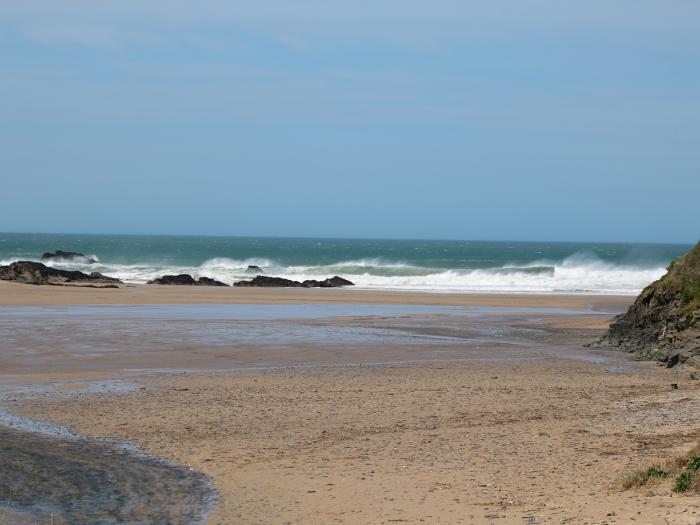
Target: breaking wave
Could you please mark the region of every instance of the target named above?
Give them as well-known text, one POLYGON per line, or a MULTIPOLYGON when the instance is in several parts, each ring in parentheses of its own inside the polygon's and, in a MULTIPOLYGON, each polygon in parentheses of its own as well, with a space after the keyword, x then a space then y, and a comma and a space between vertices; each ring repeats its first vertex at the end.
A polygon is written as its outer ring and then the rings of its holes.
POLYGON ((251 258, 243 260, 238 260, 221 257, 219 258, 214 258, 206 261, 200 265, 200 268, 215 269, 230 270, 247 269, 248 266, 269 267, 276 266, 275 262, 265 258, 251 258))
MULTIPOLYGON (((130 264, 113 264, 101 261, 87 265, 79 261, 53 261, 51 265, 65 268, 99 272, 133 283, 143 283, 165 274, 189 273, 196 278, 206 276, 231 284, 237 281, 252 278, 247 270, 249 265, 259 266, 268 275, 298 280, 313 279, 324 279, 333 275, 339 275, 351 279, 360 289, 456 292, 572 293, 577 294, 616 294, 633 295, 639 293, 643 287, 662 276, 666 270, 660 265, 649 267, 609 263, 585 254, 575 254, 560 261, 540 260, 525 264, 510 264, 489 268, 432 268, 412 265, 401 261, 392 261, 380 258, 349 260, 317 265, 286 265, 270 259, 256 257, 238 260, 220 257, 207 260, 197 266, 146 263, 130 264)), ((6 259, 2 264, 12 262, 6 259)))

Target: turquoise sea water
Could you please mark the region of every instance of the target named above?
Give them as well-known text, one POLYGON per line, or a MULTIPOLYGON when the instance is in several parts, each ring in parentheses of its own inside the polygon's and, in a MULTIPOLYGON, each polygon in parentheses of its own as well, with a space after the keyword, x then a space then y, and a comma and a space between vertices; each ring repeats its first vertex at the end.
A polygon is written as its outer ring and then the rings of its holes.
POLYGON ((566 293, 613 293, 636 294, 647 284, 661 276, 671 260, 687 251, 690 245, 460 241, 322 239, 259 238, 47 234, 0 234, 0 265, 17 260, 39 260, 43 252, 56 250, 75 251, 99 259, 99 263, 57 261, 52 265, 64 268, 98 271, 130 282, 141 283, 163 274, 182 273, 212 277, 228 283, 251 277, 246 272, 247 265, 259 265, 266 274, 300 280, 342 275, 364 288, 455 292, 463 291, 566 293))

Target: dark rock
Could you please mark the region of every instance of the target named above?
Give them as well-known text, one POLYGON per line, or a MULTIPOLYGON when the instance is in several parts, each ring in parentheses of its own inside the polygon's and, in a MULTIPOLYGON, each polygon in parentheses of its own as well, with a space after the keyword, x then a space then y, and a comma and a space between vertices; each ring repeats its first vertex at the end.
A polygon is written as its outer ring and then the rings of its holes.
POLYGON ((296 281, 277 277, 261 276, 257 276, 249 281, 241 281, 234 283, 234 286, 239 287, 308 287, 303 283, 296 281))
POLYGON ((338 276, 334 276, 334 277, 326 279, 324 282, 333 287, 354 286, 354 283, 348 280, 338 276))
POLYGON ((700 355, 695 355, 691 357, 686 361, 686 365, 691 366, 696 368, 700 368, 700 355))
POLYGON ((48 267, 41 263, 29 261, 18 261, 6 266, 0 266, 0 279, 32 284, 42 284, 85 283, 99 284, 112 283, 122 283, 119 279, 109 277, 97 272, 93 272, 88 274, 78 271, 72 271, 64 270, 48 267))
POLYGON ((325 281, 311 280, 304 280, 302 284, 306 287, 310 288, 317 287, 332 287, 324 280, 325 281))
POLYGON ((197 282, 197 285, 202 286, 228 286, 228 285, 224 283, 211 278, 205 277, 200 277, 197 282))
POLYGON ((255 265, 249 265, 246 270, 246 273, 251 274, 261 274, 265 272, 259 267, 260 266, 255 265))
POLYGON ((306 280, 302 282, 276 277, 262 276, 258 276, 249 281, 241 281, 234 283, 234 286, 243 287, 296 287, 313 288, 318 287, 327 288, 354 285, 352 282, 337 276, 320 281, 316 280, 306 280))
POLYGON ((54 252, 46 252, 41 256, 42 261, 56 259, 60 259, 70 261, 85 262, 91 264, 99 262, 98 260, 91 258, 86 257, 85 255, 81 253, 68 251, 57 250, 54 252))
POLYGON ((627 312, 614 318, 606 334, 591 345, 596 346, 613 346, 622 348, 635 353, 638 358, 647 359, 656 359, 670 368, 683 363, 694 365, 700 362, 700 284, 700 242, 690 252, 673 262, 664 276, 644 289, 627 312))
POLYGON ((191 275, 187 274, 181 274, 177 275, 165 275, 147 282, 147 284, 172 285, 195 285, 196 283, 195 279, 191 275))
POLYGON ((200 277, 197 281, 190 274, 180 274, 178 275, 166 275, 147 282, 147 284, 168 285, 178 285, 201 286, 229 286, 224 283, 207 277, 200 277))
POLYGON ((355 284, 350 281, 345 279, 338 276, 334 276, 334 277, 326 279, 322 281, 312 280, 307 280, 302 283, 308 287, 313 287, 330 288, 348 286, 352 286, 355 284))

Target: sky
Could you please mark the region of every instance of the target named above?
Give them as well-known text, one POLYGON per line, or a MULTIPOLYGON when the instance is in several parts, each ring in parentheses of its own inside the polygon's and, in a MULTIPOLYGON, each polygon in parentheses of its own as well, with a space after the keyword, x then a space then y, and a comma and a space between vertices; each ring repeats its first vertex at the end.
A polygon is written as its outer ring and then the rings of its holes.
POLYGON ((663 242, 695 243, 700 237, 700 6, 696 0, 481 1, 221 1, 3 0, 0 13, 0 231, 471 239, 663 242))

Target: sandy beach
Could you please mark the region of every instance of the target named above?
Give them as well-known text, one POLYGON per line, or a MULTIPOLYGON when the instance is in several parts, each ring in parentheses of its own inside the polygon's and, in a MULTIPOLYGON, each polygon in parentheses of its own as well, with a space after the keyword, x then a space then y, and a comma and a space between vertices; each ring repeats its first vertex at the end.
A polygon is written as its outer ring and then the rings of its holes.
POLYGON ((29 286, 24 284, 0 281, 0 306, 43 306, 85 304, 269 304, 283 303, 304 304, 405 304, 424 305, 516 307, 544 307, 582 309, 591 306, 608 306, 619 309, 630 304, 633 298, 627 296, 605 295, 601 296, 581 295, 465 293, 467 294, 393 291, 375 291, 349 288, 337 289, 252 288, 208 287, 187 287, 143 285, 120 285, 115 289, 99 289, 77 286, 29 286))
POLYGON ((1 93, 0 128, 0 525, 700 525, 700 67, 700 0, 677 2, 289 2, 42 1, 0 0, 1 93))
POLYGON ((582 347, 605 328, 610 317, 630 303, 631 297, 600 296, 427 294, 349 290, 254 290, 132 286, 114 290, 43 287, 0 283, 3 408, 14 415, 61 424, 82 435, 125 440, 140 445, 146 453, 210 475, 218 493, 218 503, 206 523, 602 523, 695 524, 700 519, 698 498, 673 494, 668 479, 643 489, 621 490, 616 482, 629 471, 692 448, 699 436, 700 388, 686 371, 630 361, 624 353, 582 347), (109 310, 75 310, 76 305, 114 305, 109 310), (274 313, 281 304, 293 308, 296 316, 274 313), (148 324, 133 321, 144 314, 160 317, 148 324), (132 311, 145 305, 172 305, 162 309, 132 311), (320 316, 302 305, 315 305, 326 313, 320 316), (194 305, 217 305, 214 310, 197 310, 194 305), (248 309, 261 319, 241 317, 248 309))

